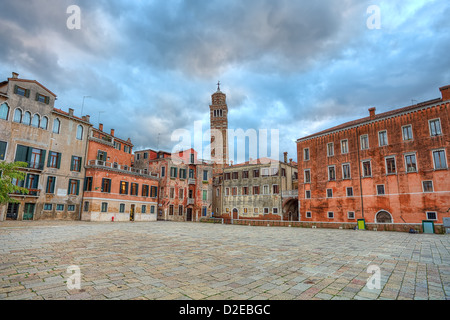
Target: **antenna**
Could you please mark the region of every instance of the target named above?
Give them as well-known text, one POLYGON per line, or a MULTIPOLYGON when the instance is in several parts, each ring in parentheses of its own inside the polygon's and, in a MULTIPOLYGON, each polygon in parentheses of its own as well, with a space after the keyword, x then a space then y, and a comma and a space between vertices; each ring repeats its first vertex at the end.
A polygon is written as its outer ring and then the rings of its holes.
POLYGON ((98 124, 100 124, 100 115, 101 113, 105 113, 105 111, 99 111, 98 120, 98 124))
POLYGON ((84 106, 85 98, 91 98, 91 96, 83 96, 83 101, 81 109, 81 116, 83 116, 83 112, 84 106))

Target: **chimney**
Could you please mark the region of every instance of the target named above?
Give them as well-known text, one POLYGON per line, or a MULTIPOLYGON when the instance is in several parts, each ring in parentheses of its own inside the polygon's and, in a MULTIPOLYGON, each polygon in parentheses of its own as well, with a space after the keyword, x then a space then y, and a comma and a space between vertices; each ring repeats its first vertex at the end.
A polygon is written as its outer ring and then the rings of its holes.
POLYGON ((74 110, 75 109, 69 108, 69 116, 73 116, 74 110))
POLYGON ((87 122, 90 122, 90 115, 86 115, 85 117, 87 122))
POLYGON ((101 122, 99 125, 99 130, 103 132, 103 125, 101 122))
POLYGON ((450 100, 450 85, 442 87, 440 89, 442 97, 442 99, 443 101, 450 100))
POLYGON ((292 165, 292 163, 293 159, 291 159, 293 158, 289 159, 289 164, 292 165))
POLYGON ((111 134, 110 132, 111 136, 114 136, 115 130, 113 129, 111 129, 111 134))
POLYGON ((374 119, 375 118, 375 114, 376 108, 373 107, 369 109, 370 117, 370 119, 374 119))
POLYGON ((19 74, 15 72, 12 72, 12 78, 17 79, 19 76, 19 74))
POLYGON ((288 156, 288 152, 284 152, 284 163, 287 163, 288 156))

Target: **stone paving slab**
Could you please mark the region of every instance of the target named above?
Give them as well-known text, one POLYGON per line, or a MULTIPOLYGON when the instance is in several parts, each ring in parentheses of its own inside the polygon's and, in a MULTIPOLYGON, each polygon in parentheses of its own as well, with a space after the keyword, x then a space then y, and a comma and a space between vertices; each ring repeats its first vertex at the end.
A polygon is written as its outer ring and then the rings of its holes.
POLYGON ((72 221, 67 222, 53 221, 8 221, 0 223, 0 300, 56 299, 85 300, 119 299, 210 300, 352 300, 395 299, 418 300, 424 299, 437 300, 450 299, 450 235, 438 235, 346 230, 238 226, 228 225, 168 222, 100 223, 72 221), (81 273, 80 289, 68 289, 74 273, 67 273, 68 266, 78 266, 81 273), (379 267, 378 288, 369 288, 367 280, 372 274, 367 271, 370 265, 379 267))

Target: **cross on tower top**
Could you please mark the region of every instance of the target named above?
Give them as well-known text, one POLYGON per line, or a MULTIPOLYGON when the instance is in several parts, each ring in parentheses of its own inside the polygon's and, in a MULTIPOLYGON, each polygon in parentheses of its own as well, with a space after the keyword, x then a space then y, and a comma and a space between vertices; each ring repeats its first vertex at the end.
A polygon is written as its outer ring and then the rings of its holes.
POLYGON ((219 80, 217 84, 218 86, 218 91, 220 91, 220 82, 219 80))

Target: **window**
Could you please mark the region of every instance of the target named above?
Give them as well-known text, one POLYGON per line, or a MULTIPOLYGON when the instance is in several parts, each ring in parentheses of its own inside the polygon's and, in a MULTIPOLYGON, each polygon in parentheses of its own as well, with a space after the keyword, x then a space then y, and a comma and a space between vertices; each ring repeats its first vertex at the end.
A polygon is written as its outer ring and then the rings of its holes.
POLYGON ((75 205, 68 205, 68 209, 67 210, 71 212, 75 211, 75 205))
POLYGON ((171 167, 170 170, 170 177, 172 178, 176 178, 177 176, 177 168, 175 167, 171 167))
POLYGON ((59 134, 60 132, 60 120, 56 118, 55 120, 54 118, 53 125, 53 133, 59 134))
POLYGON ((162 167, 161 170, 161 177, 165 177, 165 171, 166 167, 162 167))
POLYGON ((37 93, 36 94, 36 98, 35 100, 42 103, 49 104, 50 102, 50 98, 47 96, 37 93))
POLYGON ((266 195, 270 194, 269 191, 269 185, 264 185, 263 188, 263 194, 266 195))
POLYGON ((71 163, 71 171, 81 172, 82 160, 82 158, 77 156, 72 156, 71 163))
POLYGON ((278 208, 273 208, 273 212, 271 213, 275 214, 278 214, 278 208))
POLYGON ((273 192, 273 194, 279 194, 279 186, 278 185, 274 185, 272 186, 273 192))
POLYGON ((327 146, 327 156, 329 157, 334 156, 334 143, 328 143, 327 146))
POLYGON ((362 162, 363 170, 363 177, 370 177, 372 175, 371 168, 371 162, 369 161, 364 161, 362 162))
POLYGON ((226 174, 225 172, 224 180, 231 180, 231 173, 227 172, 226 174))
POLYGON ((249 188, 247 187, 242 187, 242 195, 248 195, 249 193, 249 188))
POLYGON ((119 213, 124 213, 125 211, 125 204, 123 203, 122 202, 119 206, 119 213))
POLYGON ((193 164, 194 162, 194 154, 191 153, 190 156, 190 163, 193 164))
POLYGON ((108 203, 106 202, 102 202, 101 208, 101 212, 108 212, 108 203))
POLYGON ((387 131, 380 131, 379 133, 378 131, 378 135, 379 145, 380 147, 385 146, 388 144, 387 135, 387 131))
POLYGON ((14 116, 13 121, 17 123, 21 123, 22 121, 22 110, 18 109, 15 109, 14 114, 14 116))
POLYGON ((103 150, 98 150, 97 153, 97 160, 102 161, 107 161, 107 152, 101 151, 103 150))
POLYGON ((264 212, 263 210, 264 214, 269 214, 269 208, 263 208, 264 212))
POLYGON ((427 216, 427 220, 437 220, 437 212, 428 212, 426 214, 427 216))
POLYGON ((50 151, 48 156, 47 167, 51 168, 55 168, 59 169, 60 167, 61 157, 61 153, 50 151))
POLYGON ((79 193, 79 180, 71 179, 69 179, 69 183, 68 194, 71 195, 78 195, 79 193))
POLYGON ((257 215, 259 214, 259 208, 254 208, 253 213, 257 215))
POLYGON ((435 136, 442 135, 440 119, 435 119, 429 121, 430 132, 431 136, 435 136))
POLYGON ((174 205, 169 205, 169 215, 174 215, 174 205))
POLYGON ((343 179, 350 179, 351 177, 350 164, 344 164, 343 163, 342 168, 343 179))
POLYGON ((249 171, 243 171, 242 174, 242 178, 244 179, 248 179, 249 175, 249 171))
POLYGON ((334 212, 328 212, 328 218, 330 219, 334 219, 334 212))
POLYGON ((172 199, 174 199, 174 196, 175 190, 172 186, 169 190, 169 197, 172 199))
POLYGON ((328 177, 329 181, 335 181, 336 179, 336 177, 335 166, 329 166, 328 169, 328 177))
POLYGON ((26 113, 25 111, 22 121, 23 124, 30 125, 31 123, 31 113, 27 111, 26 113))
POLYGON ((228 188, 225 188, 225 196, 229 196, 230 194, 230 188, 226 187, 228 188))
POLYGON ((239 177, 239 173, 237 172, 233 172, 232 174, 232 178, 233 180, 237 180, 239 177))
POLYGON ((142 196, 144 197, 148 197, 149 195, 149 185, 145 185, 145 183, 142 187, 142 196))
POLYGON ((28 163, 28 167, 31 168, 42 170, 44 167, 46 151, 44 150, 37 149, 20 145, 17 145, 16 152, 15 161, 19 161, 28 163))
POLYGON ((311 199, 311 191, 310 190, 306 190, 305 193, 305 198, 307 199, 311 199))
POLYGON ((86 191, 92 191, 93 177, 86 177, 84 181, 84 186, 83 190, 86 191))
POLYGON ((40 123, 40 119, 39 115, 35 114, 32 119, 31 125, 36 128, 39 128, 40 123))
POLYGON ((433 181, 424 181, 422 182, 423 188, 423 192, 427 193, 434 192, 433 183, 433 181))
POLYGON ((383 185, 377 185, 377 195, 385 195, 385 186, 383 185))
POLYGON ((306 161, 310 160, 310 155, 309 148, 305 148, 304 150, 303 148, 303 157, 304 161, 306 161))
POLYGON ((388 157, 385 159, 386 163, 386 174, 396 174, 396 168, 395 157, 388 157))
POLYGON ((155 206, 151 206, 150 211, 151 214, 154 214, 155 212, 155 206))
POLYGON ((362 135, 360 138, 361 150, 364 150, 369 149, 369 142, 368 135, 362 135))
POLYGON ((333 190, 331 189, 327 189, 326 194, 327 192, 327 198, 332 198, 333 196, 333 190))
POLYGON ((128 189, 129 183, 125 181, 121 181, 120 184, 119 194, 126 195, 128 194, 128 189))
POLYGON ((57 204, 56 209, 58 211, 64 211, 64 204, 57 204))
MULTIPOLYGON (((202 199, 203 201, 207 201, 208 199, 208 197, 207 190, 202 190, 202 199)), ((236 194, 237 192, 237 188, 234 188, 232 189, 236 189, 236 194)))
POLYGON ((39 177, 39 175, 29 174, 26 177, 25 188, 32 189, 30 190, 34 190, 38 189, 39 177))
POLYGON ((44 116, 41 121, 40 124, 40 128, 46 130, 47 130, 48 126, 48 118, 44 116))
POLYGON ((186 179, 187 174, 187 170, 185 169, 180 169, 179 172, 179 178, 182 179, 186 179))
POLYGON ((261 169, 262 171, 262 176, 265 177, 269 176, 269 169, 267 168, 263 168, 261 169))
POLYGON ((254 171, 253 169, 253 177, 255 178, 259 177, 260 172, 259 169, 255 169, 254 171))
POLYGON ((86 212, 90 211, 89 210, 89 202, 87 201, 84 202, 84 206, 83 210, 86 212))
POLYGON ((178 215, 182 216, 183 214, 183 206, 181 205, 179 205, 178 211, 178 215))
POLYGON ((237 195, 237 187, 232 187, 232 195, 235 196, 237 195))
POLYGON ((207 216, 207 207, 203 206, 205 207, 202 207, 202 216, 207 216))
POLYGON ((343 154, 347 154, 349 152, 348 145, 348 140, 342 140, 341 143, 341 153, 343 154))
POLYGON ((349 211, 348 214, 348 219, 355 219, 355 212, 353 212, 349 211))
POLYGON ((135 183, 132 183, 131 186, 131 190, 130 195, 135 196, 137 196, 139 193, 139 184, 135 183))
POLYGON ((102 179, 101 192, 106 193, 110 193, 111 191, 111 179, 105 178, 102 179))
POLYGON ((312 218, 312 214, 309 210, 307 213, 306 211, 306 218, 312 218))
POLYGON ((259 186, 253 186, 253 193, 254 195, 258 195, 260 194, 260 190, 259 186))
POLYGON ((141 213, 145 214, 146 212, 146 205, 142 205, 141 208, 141 213))
POLYGON ((405 156, 406 173, 413 172, 417 172, 416 154, 408 154, 406 155, 405 156))
POLYGON ((0 106, 0 119, 7 120, 8 120, 9 110, 8 104, 4 103, 0 106))
POLYGON ((304 169, 304 183, 311 183, 311 176, 310 169, 306 169, 305 171, 304 169))
POLYGON ((23 96, 29 98, 30 94, 30 90, 28 89, 23 88, 16 85, 15 85, 14 89, 14 93, 18 95, 23 96))
POLYGON ((0 160, 4 160, 5 158, 7 146, 7 142, 1 141, 0 142, 0 160))
POLYGON ((437 150, 433 151, 433 156, 434 168, 435 170, 442 169, 446 169, 447 167, 445 152, 445 150, 437 150))
POLYGON ((203 172, 203 181, 208 181, 208 172, 209 171, 205 170, 203 172))
POLYGON ((155 186, 151 186, 150 191, 150 197, 152 198, 156 198, 157 196, 157 187, 155 186))
POLYGON ((52 210, 52 204, 47 203, 45 204, 44 205, 44 210, 48 211, 52 210))
POLYGON ((411 125, 407 125, 402 127, 402 133, 403 139, 404 141, 413 140, 413 136, 412 127, 411 125))
POLYGON ((47 179, 46 189, 46 193, 49 194, 54 194, 55 191, 56 177, 50 176, 47 179))
POLYGON ((79 125, 78 124, 76 135, 76 139, 81 140, 83 139, 83 126, 79 125))
POLYGON ((347 187, 346 190, 347 197, 353 197, 353 187, 347 187))

